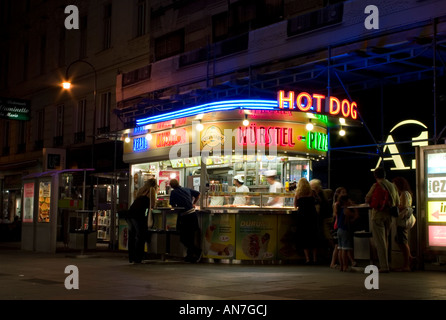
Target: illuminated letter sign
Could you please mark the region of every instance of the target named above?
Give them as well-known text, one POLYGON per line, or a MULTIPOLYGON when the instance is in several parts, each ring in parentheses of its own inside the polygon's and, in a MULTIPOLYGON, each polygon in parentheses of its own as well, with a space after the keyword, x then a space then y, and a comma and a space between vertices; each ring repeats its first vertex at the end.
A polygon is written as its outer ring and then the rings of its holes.
MULTIPOLYGON (((310 94, 306 92, 301 92, 298 94, 290 90, 286 96, 285 90, 280 90, 277 97, 279 109, 286 109, 293 110, 297 108, 299 111, 306 112, 311 112, 322 113, 322 100, 326 100, 326 96, 319 94, 310 94)), ((332 95, 329 100, 329 108, 328 113, 331 115, 336 116, 340 114, 344 117, 350 117, 353 119, 357 119, 357 102, 351 102, 345 99, 341 101, 332 95)))
POLYGON ((145 137, 139 137, 133 139, 133 151, 137 152, 138 151, 143 151, 148 149, 148 145, 147 141, 145 137))
POLYGON ((317 132, 313 132, 309 131, 307 134, 307 145, 308 149, 312 149, 325 152, 328 151, 328 135, 323 133, 317 132))

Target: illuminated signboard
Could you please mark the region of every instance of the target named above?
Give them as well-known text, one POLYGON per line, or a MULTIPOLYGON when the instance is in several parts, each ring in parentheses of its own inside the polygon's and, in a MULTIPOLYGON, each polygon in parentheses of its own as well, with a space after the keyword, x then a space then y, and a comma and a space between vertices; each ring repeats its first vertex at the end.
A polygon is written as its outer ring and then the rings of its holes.
POLYGON ((445 247, 446 245, 446 226, 429 225, 428 228, 429 233, 428 240, 429 246, 438 247, 445 247))
POLYGON ((427 173, 429 174, 433 174, 446 173, 446 153, 433 153, 427 155, 428 162, 427 173))
POLYGON ((30 120, 31 106, 29 100, 14 99, 6 98, 0 98, 0 118, 15 120, 21 120, 26 121, 30 120))
MULTIPOLYGON (((321 113, 323 112, 322 108, 323 102, 326 98, 326 95, 316 94, 310 94, 306 92, 301 92, 296 95, 295 91, 290 91, 286 94, 284 90, 280 90, 277 97, 279 109, 283 109, 298 110, 304 112, 312 112, 321 113)), ((341 101, 337 98, 330 95, 328 103, 328 113, 333 116, 342 116, 346 118, 350 117, 353 119, 357 119, 357 103, 353 101, 351 102, 346 99, 341 101)))
POLYGON ((446 177, 428 177, 428 198, 446 198, 446 177))
POLYGON ((141 137, 135 138, 133 140, 133 151, 137 152, 139 151, 143 151, 148 149, 148 142, 145 136, 141 137))
POLYGON ((428 204, 428 221, 431 222, 446 222, 446 201, 429 201, 428 204))
POLYGON ((307 133, 307 145, 308 149, 312 149, 325 152, 328 151, 328 135, 323 133, 317 132, 311 132, 311 131, 307 133))

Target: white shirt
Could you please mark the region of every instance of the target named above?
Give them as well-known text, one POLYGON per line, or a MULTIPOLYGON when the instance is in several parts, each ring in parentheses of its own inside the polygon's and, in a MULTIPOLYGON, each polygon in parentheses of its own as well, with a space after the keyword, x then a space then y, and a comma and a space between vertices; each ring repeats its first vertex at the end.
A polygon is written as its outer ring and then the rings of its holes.
MULTIPOLYGON (((235 195, 233 204, 236 205, 246 205, 247 203, 247 201, 246 196, 236 196, 235 195)), ((239 186, 241 187, 236 187, 236 192, 249 192, 249 188, 247 186, 243 185, 239 186)))
MULTIPOLYGON (((278 188, 283 188, 283 186, 280 182, 276 181, 271 185, 269 187, 269 193, 276 193, 278 188)), ((275 207, 283 207, 284 205, 284 198, 279 198, 278 202, 274 204, 269 205, 274 199, 275 198, 271 197, 268 199, 268 203, 267 205, 275 207)))

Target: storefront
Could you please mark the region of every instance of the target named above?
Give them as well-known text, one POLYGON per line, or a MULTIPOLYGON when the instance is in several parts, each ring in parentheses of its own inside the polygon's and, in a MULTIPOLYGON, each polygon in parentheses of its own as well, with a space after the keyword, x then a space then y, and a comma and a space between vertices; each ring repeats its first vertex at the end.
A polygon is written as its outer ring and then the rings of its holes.
MULTIPOLYGON (((354 121, 356 117, 356 104, 345 100, 341 102, 333 97, 327 105, 329 113, 322 112, 325 96, 280 91, 277 100, 234 100, 211 103, 138 120, 136 128, 125 131, 124 161, 130 164, 130 204, 138 189, 150 178, 156 178, 159 184, 158 206, 163 219, 155 228, 165 231, 175 230, 175 215, 161 208, 168 207, 169 179, 179 179, 180 185, 200 190, 200 220, 203 233, 203 245, 205 256, 210 259, 251 260, 279 260, 296 258, 289 240, 290 226, 290 214, 294 207, 294 186, 301 177, 312 179, 312 163, 326 157, 329 140, 329 127, 340 123, 333 116, 340 113, 354 121), (236 193, 234 181, 237 175, 248 189, 249 193, 236 193), (281 185, 273 195, 269 192, 271 174, 281 185), (270 200, 277 196, 281 205, 271 205, 270 200)), ((120 220, 120 248, 125 248, 125 223, 120 220)))

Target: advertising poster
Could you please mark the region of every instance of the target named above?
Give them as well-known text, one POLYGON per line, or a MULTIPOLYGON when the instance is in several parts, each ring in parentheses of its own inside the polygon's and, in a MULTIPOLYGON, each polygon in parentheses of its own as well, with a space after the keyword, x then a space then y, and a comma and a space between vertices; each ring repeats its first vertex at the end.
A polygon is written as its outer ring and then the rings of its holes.
POLYGON ((428 198, 446 198, 446 176, 441 176, 443 177, 428 177, 428 193, 427 191, 428 198))
POLYGON ((438 226, 430 225, 428 226, 429 234, 428 238, 429 246, 436 247, 445 247, 446 245, 446 226, 438 226))
POLYGON ((40 182, 39 187, 39 205, 38 222, 42 222, 49 223, 50 221, 50 214, 51 192, 51 182, 40 182))
POLYGON ((118 249, 121 250, 128 250, 128 226, 127 222, 123 219, 119 219, 118 230, 118 249))
POLYGON ((277 255, 279 260, 291 260, 298 259, 301 257, 296 249, 295 244, 295 230, 293 230, 293 223, 291 215, 279 215, 278 218, 278 228, 277 255))
POLYGON ((31 223, 33 222, 34 202, 34 183, 25 183, 24 186, 24 203, 23 220, 21 220, 25 223, 31 223))
POLYGON ((428 162, 427 169, 427 173, 430 174, 437 174, 446 173, 446 153, 432 153, 427 155, 428 162))
POLYGON ((446 222, 446 201, 428 201, 428 222, 446 222))
POLYGON ((277 242, 277 216, 271 215, 238 215, 236 222, 236 234, 237 238, 236 247, 236 259, 241 260, 272 260, 276 258, 277 242))
POLYGON ((235 259, 235 254, 234 250, 235 246, 235 215, 231 214, 211 214, 203 216, 203 239, 204 249, 203 253, 206 258, 223 259, 235 259))

